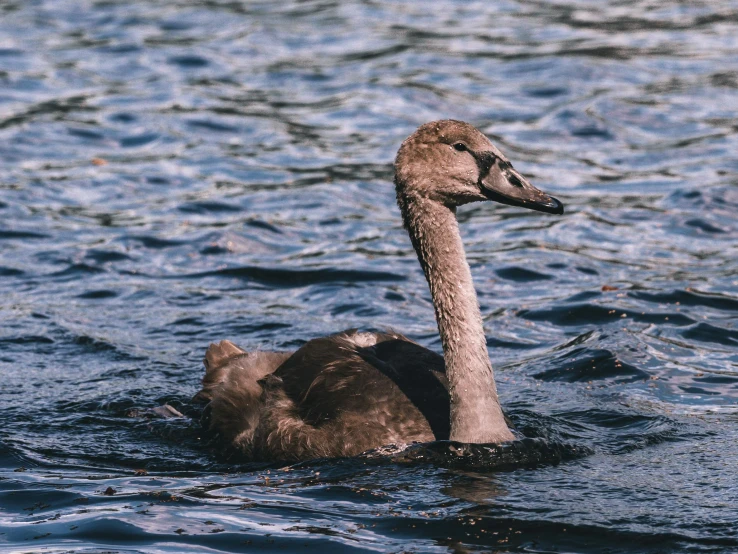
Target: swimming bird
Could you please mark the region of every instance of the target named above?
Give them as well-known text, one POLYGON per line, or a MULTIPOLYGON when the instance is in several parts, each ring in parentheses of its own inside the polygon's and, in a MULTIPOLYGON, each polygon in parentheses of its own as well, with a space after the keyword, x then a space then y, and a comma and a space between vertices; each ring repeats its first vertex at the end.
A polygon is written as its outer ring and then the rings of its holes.
POLYGON ((206 371, 197 400, 207 402, 203 420, 206 427, 234 452, 249 459, 295 461, 321 457, 353 456, 380 446, 447 439, 467 443, 499 443, 514 440, 500 404, 486 344, 481 314, 455 215, 457 207, 472 202, 492 201, 554 214, 563 214, 563 204, 530 184, 484 134, 470 124, 453 120, 441 120, 422 125, 401 144, 394 164, 397 204, 430 289, 443 350, 443 357, 394 332, 362 332, 351 330, 311 340, 294 352, 244 351, 228 340, 209 346, 204 360, 206 371))

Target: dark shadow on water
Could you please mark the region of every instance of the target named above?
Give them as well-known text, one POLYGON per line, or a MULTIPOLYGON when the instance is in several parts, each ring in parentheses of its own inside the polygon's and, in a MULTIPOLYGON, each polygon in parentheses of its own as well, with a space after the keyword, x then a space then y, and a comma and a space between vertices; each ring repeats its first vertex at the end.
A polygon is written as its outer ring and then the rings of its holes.
POLYGON ((394 462, 406 464, 428 463, 439 467, 478 471, 509 471, 524 468, 534 468, 549 465, 553 465, 591 455, 594 451, 586 447, 538 438, 525 438, 501 444, 466 444, 453 441, 439 441, 414 445, 390 457, 394 462))

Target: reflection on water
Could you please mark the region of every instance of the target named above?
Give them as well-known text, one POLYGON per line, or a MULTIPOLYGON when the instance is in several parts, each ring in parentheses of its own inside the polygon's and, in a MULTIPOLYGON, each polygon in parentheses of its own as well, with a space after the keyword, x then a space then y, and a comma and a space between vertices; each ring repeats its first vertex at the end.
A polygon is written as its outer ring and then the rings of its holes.
POLYGON ((738 2, 594 2, 589 0, 413 3, 382 2, 87 2, 9 0, 0 6, 0 546, 25 551, 238 551, 254 548, 288 551, 547 551, 724 552, 738 549, 735 527, 738 402, 737 138, 738 2), (206 344, 228 337, 246 348, 292 349, 314 336, 352 327, 398 329, 428 347, 440 350, 429 294, 394 204, 391 163, 400 141, 422 122, 444 117, 468 120, 487 132, 533 183, 563 199, 568 213, 559 219, 494 205, 468 206, 459 213, 505 408, 529 445, 544 445, 539 462, 518 456, 502 468, 437 454, 449 443, 413 448, 405 454, 315 461, 288 468, 230 463, 202 444, 199 427, 186 419, 160 420, 133 416, 165 402, 191 417, 206 344))

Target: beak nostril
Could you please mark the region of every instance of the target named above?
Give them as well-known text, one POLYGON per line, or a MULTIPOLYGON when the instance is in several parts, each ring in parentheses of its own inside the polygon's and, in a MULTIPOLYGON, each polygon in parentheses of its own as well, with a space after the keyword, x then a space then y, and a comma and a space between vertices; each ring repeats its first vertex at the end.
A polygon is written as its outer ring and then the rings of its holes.
POLYGON ((506 176, 509 182, 513 185, 519 188, 523 188, 524 186, 522 182, 518 177, 518 176, 513 173, 509 172, 506 172, 506 176))

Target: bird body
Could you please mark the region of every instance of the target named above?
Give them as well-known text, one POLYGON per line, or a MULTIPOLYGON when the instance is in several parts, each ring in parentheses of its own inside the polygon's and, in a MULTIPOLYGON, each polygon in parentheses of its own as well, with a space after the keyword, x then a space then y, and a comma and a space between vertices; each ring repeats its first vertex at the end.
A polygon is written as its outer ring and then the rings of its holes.
POLYGON ((425 124, 403 142, 395 162, 397 201, 413 245, 428 282, 444 353, 443 357, 396 333, 369 333, 350 330, 310 341, 293 353, 243 351, 228 340, 209 346, 203 388, 195 397, 207 403, 205 425, 229 448, 250 459, 294 461, 319 457, 350 456, 385 445, 448 439, 472 443, 500 443, 514 439, 500 406, 477 299, 456 220, 456 207, 470 202, 491 200, 551 213, 564 213, 561 203, 532 186, 478 129, 459 121, 445 120, 425 124))
POLYGON ((246 458, 265 460, 299 460, 318 457, 351 456, 381 445, 431 441, 449 437, 448 405, 449 401, 442 357, 396 334, 365 333, 350 330, 312 340, 292 354, 245 352, 226 340, 207 349, 208 373, 218 374, 218 384, 208 390, 210 404, 208 408, 209 427, 220 434, 221 440, 246 458))

